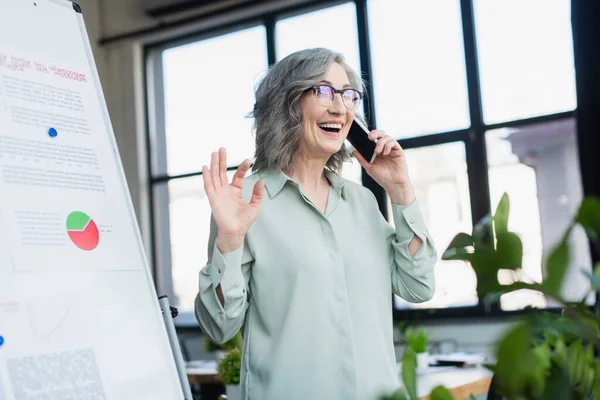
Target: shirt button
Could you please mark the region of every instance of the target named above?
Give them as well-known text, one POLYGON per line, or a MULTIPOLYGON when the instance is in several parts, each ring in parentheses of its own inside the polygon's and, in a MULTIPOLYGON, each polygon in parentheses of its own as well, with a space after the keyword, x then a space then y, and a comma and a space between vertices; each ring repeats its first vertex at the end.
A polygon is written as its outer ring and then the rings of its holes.
POLYGON ((410 222, 410 224, 414 224, 414 219, 411 219, 410 222))

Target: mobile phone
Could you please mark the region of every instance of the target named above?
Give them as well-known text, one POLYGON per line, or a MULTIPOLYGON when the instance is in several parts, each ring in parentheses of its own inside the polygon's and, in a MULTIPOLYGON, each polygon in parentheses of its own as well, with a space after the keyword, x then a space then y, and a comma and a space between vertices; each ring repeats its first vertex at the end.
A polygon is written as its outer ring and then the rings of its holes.
POLYGON ((377 143, 368 138, 370 132, 366 126, 359 120, 355 117, 347 136, 346 140, 370 163, 374 162, 376 155, 374 151, 377 143))

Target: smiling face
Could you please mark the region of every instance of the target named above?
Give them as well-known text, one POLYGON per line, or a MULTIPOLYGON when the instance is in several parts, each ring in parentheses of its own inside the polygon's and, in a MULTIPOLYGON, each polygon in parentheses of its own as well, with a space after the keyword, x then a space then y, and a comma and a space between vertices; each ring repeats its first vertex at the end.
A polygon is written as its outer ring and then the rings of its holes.
MULTIPOLYGON (((309 90, 300 99, 299 104, 303 117, 303 130, 299 149, 305 157, 311 157, 328 158, 339 151, 342 147, 351 125, 355 112, 353 108, 348 108, 344 105, 341 94, 335 94, 333 103, 327 106, 319 103, 313 90, 309 90)), ((325 84, 339 90, 351 87, 348 75, 341 64, 333 62, 330 67, 324 79, 320 84, 325 84)))

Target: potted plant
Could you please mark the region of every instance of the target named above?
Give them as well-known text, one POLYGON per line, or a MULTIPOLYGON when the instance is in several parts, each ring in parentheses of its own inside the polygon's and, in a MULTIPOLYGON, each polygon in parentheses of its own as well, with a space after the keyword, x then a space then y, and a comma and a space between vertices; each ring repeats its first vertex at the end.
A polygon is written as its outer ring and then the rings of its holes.
POLYGON ((219 361, 217 369, 217 376, 222 381, 226 388, 226 392, 228 400, 241 400, 240 374, 242 354, 240 348, 235 347, 224 354, 224 356, 219 361))
MULTIPOLYGON (((588 197, 583 200, 559 243, 552 250, 544 265, 544 279, 540 282, 529 282, 516 279, 513 283, 505 284, 498 281, 498 272, 502 270, 520 271, 523 255, 523 245, 518 235, 508 230, 508 219, 510 206, 508 195, 504 194, 493 216, 487 216, 477 223, 471 234, 457 233, 442 256, 443 260, 462 260, 470 263, 477 276, 477 291, 485 306, 499 301, 501 294, 523 289, 538 291, 561 306, 554 312, 531 309, 524 316, 500 341, 496 349, 496 364, 486 366, 494 372, 493 386, 496 393, 506 399, 533 400, 559 400, 600 399, 600 306, 591 307, 585 304, 586 294, 581 301, 574 302, 566 301, 561 294, 561 287, 569 266, 571 233, 576 226, 582 227, 596 250, 600 254, 600 198, 588 197)), ((414 351, 410 349, 404 355, 402 369, 403 387, 390 394, 381 395, 380 400, 416 400, 416 365, 414 351)), ((596 263, 593 272, 581 271, 589 280, 592 291, 600 295, 600 263, 596 263)), ((445 388, 438 385, 430 395, 430 400, 453 400, 452 394, 445 388)))
POLYGON ((218 344, 211 340, 208 336, 204 336, 205 352, 209 354, 214 354, 217 361, 219 361, 224 356, 225 352, 229 351, 235 348, 241 348, 242 346, 243 339, 239 330, 234 337, 222 344, 218 344))
MULTIPOLYGON (((551 251, 545 263, 543 281, 531 282, 517 279, 511 284, 501 284, 498 279, 498 272, 502 270, 520 271, 523 255, 523 245, 518 235, 508 230, 508 219, 510 208, 509 197, 504 193, 493 216, 486 216, 474 227, 472 235, 460 233, 455 236, 441 258, 448 260, 463 260, 469 262, 475 271, 477 278, 477 291, 487 305, 498 302, 502 294, 524 289, 537 291, 561 306, 557 313, 530 309, 526 316, 502 338, 496 350, 497 364, 488 367, 494 371, 494 380, 498 393, 509 399, 515 398, 531 400, 544 399, 577 399, 600 398, 600 311, 597 306, 595 310, 585 304, 586 295, 579 302, 569 302, 562 297, 561 288, 569 266, 571 249, 570 242, 573 229, 578 226, 583 228, 596 250, 600 252, 600 199, 591 197, 584 199, 559 242, 551 251)), ((582 271, 590 282, 592 291, 600 294, 600 263, 596 263, 593 273, 582 271)))
POLYGON ((424 329, 420 328, 412 327, 407 327, 404 332, 403 335, 407 343, 408 347, 412 349, 416 354, 417 368, 421 369, 423 368, 427 368, 429 364, 429 353, 428 351, 429 337, 424 329))
MULTIPOLYGON (((387 394, 381 394, 378 398, 378 400, 418 400, 417 391, 416 373, 417 365, 417 357, 415 351, 409 345, 403 356, 401 370, 402 380, 403 386, 397 389, 393 393, 387 394)), ((430 400, 454 400, 454 398, 449 390, 441 385, 439 385, 433 389, 429 397, 430 400)), ((472 395, 468 398, 471 400, 477 400, 472 395)))

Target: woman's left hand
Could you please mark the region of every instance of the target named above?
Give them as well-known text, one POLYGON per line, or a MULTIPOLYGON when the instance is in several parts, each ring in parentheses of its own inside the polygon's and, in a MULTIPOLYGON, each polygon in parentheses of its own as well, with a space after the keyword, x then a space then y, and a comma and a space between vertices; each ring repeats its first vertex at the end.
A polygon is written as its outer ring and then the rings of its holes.
POLYGON ((406 158, 403 150, 397 140, 386 134, 381 130, 373 130, 369 135, 369 139, 377 142, 375 149, 376 158, 374 162, 370 164, 356 149, 353 153, 369 175, 381 186, 388 192, 393 203, 400 204, 409 204, 413 202, 415 198, 414 190, 410 180, 406 158))

